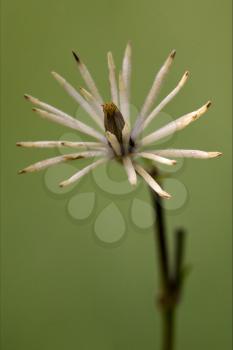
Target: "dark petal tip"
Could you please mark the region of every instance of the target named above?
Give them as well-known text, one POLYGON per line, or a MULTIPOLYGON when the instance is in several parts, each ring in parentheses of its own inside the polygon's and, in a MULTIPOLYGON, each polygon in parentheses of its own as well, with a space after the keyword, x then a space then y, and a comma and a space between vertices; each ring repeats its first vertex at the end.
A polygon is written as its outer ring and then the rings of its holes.
POLYGON ((171 53, 170 57, 173 58, 174 58, 176 54, 176 50, 173 50, 171 53))
POLYGON ((73 50, 72 53, 75 59, 78 64, 81 62, 79 57, 73 50))

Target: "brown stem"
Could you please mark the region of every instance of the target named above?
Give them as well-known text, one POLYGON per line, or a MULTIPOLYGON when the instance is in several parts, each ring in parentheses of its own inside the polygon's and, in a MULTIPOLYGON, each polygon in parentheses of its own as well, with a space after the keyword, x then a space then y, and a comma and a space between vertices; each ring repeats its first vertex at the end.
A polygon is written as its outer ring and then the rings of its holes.
MULTIPOLYGON (((155 224, 155 237, 156 247, 158 254, 158 261, 161 283, 161 289, 159 299, 159 304, 163 321, 163 329, 162 350, 173 350, 175 345, 174 341, 175 329, 175 313, 179 298, 181 287, 183 262, 184 250, 184 231, 179 229, 176 233, 175 250, 175 261, 174 268, 171 272, 170 263, 165 223, 164 212, 162 204, 162 200, 152 189, 151 192, 152 200, 156 217, 155 224)), ((150 173, 154 177, 158 175, 156 170, 150 173)))
POLYGON ((171 309, 162 311, 163 323, 163 327, 162 350, 173 350, 175 345, 174 339, 175 331, 175 309, 173 308, 171 309))

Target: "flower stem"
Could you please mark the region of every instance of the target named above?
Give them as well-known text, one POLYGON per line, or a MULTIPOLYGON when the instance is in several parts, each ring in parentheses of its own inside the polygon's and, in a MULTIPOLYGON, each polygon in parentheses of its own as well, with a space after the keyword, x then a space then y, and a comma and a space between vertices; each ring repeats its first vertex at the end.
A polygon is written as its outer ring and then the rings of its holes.
POLYGON ((174 348, 174 344, 175 318, 175 308, 171 308, 173 309, 162 311, 163 323, 163 337, 162 342, 163 340, 162 346, 162 350, 173 350, 174 348))
MULTIPOLYGON (((162 350, 174 350, 175 345, 174 341, 175 335, 175 315, 177 306, 180 298, 182 283, 183 262, 184 252, 184 241, 185 233, 182 229, 175 231, 175 257, 173 266, 170 265, 170 258, 168 248, 167 238, 164 214, 164 210, 161 197, 156 194, 152 189, 151 192, 152 200, 156 217, 155 224, 155 239, 158 261, 160 280, 161 285, 160 288, 160 294, 158 300, 158 305, 159 305, 162 318, 163 329, 162 338, 162 350)), ((153 170, 150 174, 154 177, 158 176, 157 170, 153 170)))

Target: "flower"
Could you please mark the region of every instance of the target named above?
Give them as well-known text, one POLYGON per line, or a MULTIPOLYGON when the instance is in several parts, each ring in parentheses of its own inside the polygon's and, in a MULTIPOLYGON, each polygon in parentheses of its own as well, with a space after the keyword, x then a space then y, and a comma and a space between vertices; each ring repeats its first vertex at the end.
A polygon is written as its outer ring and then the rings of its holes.
POLYGON ((111 97, 111 102, 105 104, 93 79, 86 66, 73 51, 73 54, 81 74, 89 90, 82 88, 78 91, 56 72, 52 72, 53 76, 66 91, 90 116, 97 124, 97 130, 74 118, 61 110, 56 108, 29 95, 25 95, 25 98, 40 108, 33 108, 33 111, 42 117, 58 123, 92 137, 96 141, 88 142, 52 141, 18 142, 18 146, 27 147, 46 148, 67 147, 78 150, 78 152, 59 156, 40 161, 19 171, 20 174, 37 171, 62 162, 84 158, 99 158, 77 172, 72 176, 60 183, 61 188, 67 186, 77 181, 99 165, 112 160, 120 162, 125 168, 130 184, 135 185, 139 174, 158 195, 165 198, 171 198, 170 194, 164 191, 151 175, 136 161, 141 158, 149 159, 157 163, 161 163, 171 166, 177 162, 171 158, 187 157, 205 159, 221 156, 221 152, 209 152, 197 150, 171 149, 156 149, 148 150, 147 147, 157 141, 182 129, 201 117, 211 105, 210 101, 198 109, 182 116, 144 137, 141 136, 143 131, 167 104, 177 95, 188 79, 189 71, 185 72, 175 88, 154 108, 154 103, 162 85, 175 57, 176 51, 172 51, 155 77, 152 86, 138 115, 134 126, 130 126, 130 103, 131 57, 131 45, 128 44, 125 51, 121 70, 119 76, 119 84, 117 84, 114 60, 111 51, 107 54, 111 97))

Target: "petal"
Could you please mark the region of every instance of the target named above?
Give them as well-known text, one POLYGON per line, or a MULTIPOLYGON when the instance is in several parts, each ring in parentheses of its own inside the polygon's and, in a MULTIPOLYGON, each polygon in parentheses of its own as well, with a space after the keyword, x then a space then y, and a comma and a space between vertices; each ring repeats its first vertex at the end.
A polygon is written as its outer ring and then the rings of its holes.
POLYGON ((75 130, 77 130, 83 133, 93 137, 105 143, 106 143, 105 137, 89 126, 66 114, 60 115, 52 113, 50 113, 41 109, 35 108, 33 108, 34 113, 35 112, 43 118, 47 119, 75 130))
POLYGON ((156 108, 152 111, 148 117, 144 120, 142 129, 141 131, 147 127, 150 123, 160 112, 179 92, 186 82, 188 78, 189 74, 189 73, 187 70, 182 77, 178 84, 172 91, 169 95, 164 98, 156 108))
POLYGON ((154 81, 150 90, 147 96, 144 104, 141 110, 137 119, 132 133, 132 137, 135 139, 139 133, 141 129, 141 125, 143 120, 144 120, 155 101, 160 90, 162 84, 167 74, 174 59, 176 52, 174 49, 169 55, 165 62, 159 71, 156 75, 154 81))
POLYGON ((148 152, 138 152, 140 153, 136 153, 136 155, 141 157, 144 158, 152 160, 156 162, 158 162, 162 164, 171 165, 175 165, 177 161, 168 159, 156 154, 148 152))
POLYGON ((110 52, 109 51, 107 55, 109 74, 109 79, 111 94, 111 98, 113 103, 119 108, 118 91, 116 78, 115 69, 115 65, 112 53, 110 52))
POLYGON ((73 51, 73 54, 76 61, 77 62, 80 73, 82 76, 85 82, 90 90, 92 94, 99 103, 101 105, 103 102, 103 100, 101 96, 91 75, 86 66, 80 59, 77 54, 73 51))
POLYGON ((57 73, 56 72, 52 72, 53 77, 54 77, 58 82, 73 99, 86 111, 99 126, 103 129, 104 129, 103 124, 103 117, 101 121, 101 119, 100 116, 96 113, 92 106, 82 97, 74 87, 70 84, 61 76, 57 73))
POLYGON ((158 195, 164 198, 171 198, 171 195, 163 190, 162 189, 159 185, 152 177, 147 171, 137 164, 135 164, 135 168, 138 173, 147 183, 158 195))
POLYGON ((35 171, 39 171, 48 167, 54 165, 65 162, 70 160, 74 160, 86 158, 99 156, 103 156, 103 151, 89 151, 85 152, 73 153, 59 156, 46 159, 35 163, 23 169, 18 172, 19 174, 35 172, 35 171))
POLYGON ((150 134, 145 137, 141 140, 141 145, 147 145, 159 140, 184 128, 194 121, 198 119, 207 111, 211 104, 210 100, 207 103, 197 110, 187 114, 181 117, 150 134))
POLYGON ((123 158, 123 162, 128 178, 128 179, 131 185, 136 185, 137 181, 137 177, 136 172, 133 165, 132 160, 131 161, 130 157, 125 157, 123 158))
POLYGON ((193 150, 177 149, 166 149, 164 150, 156 150, 155 153, 162 156, 168 157, 172 157, 179 158, 179 157, 184 158, 194 158, 205 159, 218 157, 222 155, 222 153, 220 152, 209 152, 197 150, 193 150))
POLYGON ((102 164, 108 160, 105 158, 101 158, 103 159, 100 159, 95 162, 94 162, 81 170, 77 172, 72 176, 68 179, 60 183, 60 187, 65 187, 77 181, 84 176, 88 174, 88 173, 99 165, 102 164))

